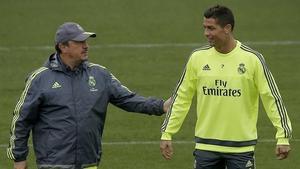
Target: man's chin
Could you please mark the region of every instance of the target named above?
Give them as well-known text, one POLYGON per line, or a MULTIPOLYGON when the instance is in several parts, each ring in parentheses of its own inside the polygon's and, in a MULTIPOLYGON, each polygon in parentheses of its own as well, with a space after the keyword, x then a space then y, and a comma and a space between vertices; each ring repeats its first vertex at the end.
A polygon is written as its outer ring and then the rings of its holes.
POLYGON ((212 41, 208 41, 209 45, 211 46, 215 46, 215 43, 212 41))
POLYGON ((83 61, 87 61, 88 60, 88 56, 86 55, 87 56, 83 56, 81 60, 83 61))

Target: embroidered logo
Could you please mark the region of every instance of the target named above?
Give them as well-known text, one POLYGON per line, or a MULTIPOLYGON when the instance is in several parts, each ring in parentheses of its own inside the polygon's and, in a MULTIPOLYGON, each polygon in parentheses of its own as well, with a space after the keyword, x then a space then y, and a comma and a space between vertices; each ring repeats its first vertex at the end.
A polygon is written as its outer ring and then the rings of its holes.
POLYGON ((53 89, 59 88, 63 87, 57 82, 54 82, 52 86, 53 89))
POLYGON ((248 162, 247 162, 245 167, 248 168, 253 166, 253 164, 249 159, 248 162))
POLYGON ((244 63, 240 63, 238 69, 237 69, 239 74, 244 74, 246 71, 245 64, 244 63))
POLYGON ((94 77, 93 76, 89 76, 89 81, 88 82, 89 86, 94 87, 96 85, 96 81, 94 77))
POLYGON ((211 70, 208 64, 207 64, 201 69, 206 71, 211 70))
POLYGON ((93 91, 94 92, 99 90, 95 88, 96 84, 96 81, 94 77, 93 76, 89 76, 89 78, 88 83, 90 87, 90 91, 93 91))

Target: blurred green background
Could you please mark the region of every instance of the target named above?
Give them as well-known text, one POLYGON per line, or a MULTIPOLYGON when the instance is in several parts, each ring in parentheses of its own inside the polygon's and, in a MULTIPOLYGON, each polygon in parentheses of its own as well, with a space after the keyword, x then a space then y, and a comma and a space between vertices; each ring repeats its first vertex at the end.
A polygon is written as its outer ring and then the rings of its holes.
MULTIPOLYGON (((0 75, 1 79, 0 88, 0 169, 7 169, 12 168, 12 162, 6 158, 6 149, 9 138, 9 129, 12 118, 12 111, 24 87, 24 81, 28 73, 42 65, 46 59, 54 50, 54 35, 58 26, 64 22, 69 21, 79 22, 88 31, 93 31, 97 33, 97 38, 89 40, 90 50, 89 55, 91 62, 97 63, 106 67, 125 85, 133 91, 146 96, 154 96, 166 99, 170 96, 180 76, 188 57, 192 51, 205 43, 202 26, 203 11, 210 6, 216 4, 228 5, 233 11, 236 17, 235 34, 236 38, 264 54, 266 60, 276 80, 283 98, 293 125, 294 135, 291 144, 293 149, 289 159, 282 161, 275 160, 274 152, 275 142, 274 138, 275 130, 268 119, 263 109, 261 109, 258 122, 259 142, 256 148, 256 163, 258 169, 299 169, 300 130, 299 97, 300 70, 299 66, 300 38, 299 30, 300 24, 300 1, 296 0, 284 1, 280 0, 250 1, 226 0, 221 1, 203 0, 153 0, 149 1, 137 0, 36 0, 1 0, 0 12, 1 16, 0 37, 0 75)), ((159 148, 160 132, 160 127, 164 117, 147 116, 125 112, 110 105, 108 112, 104 135, 103 155, 100 169, 178 169, 193 168, 193 160, 192 152, 194 147, 193 140, 194 136, 195 112, 194 105, 187 117, 179 133, 174 137, 174 141, 186 141, 182 143, 174 143, 175 154, 173 160, 167 162, 161 157, 159 148)), ((36 168, 34 154, 31 147, 28 159, 30 169, 36 168)))

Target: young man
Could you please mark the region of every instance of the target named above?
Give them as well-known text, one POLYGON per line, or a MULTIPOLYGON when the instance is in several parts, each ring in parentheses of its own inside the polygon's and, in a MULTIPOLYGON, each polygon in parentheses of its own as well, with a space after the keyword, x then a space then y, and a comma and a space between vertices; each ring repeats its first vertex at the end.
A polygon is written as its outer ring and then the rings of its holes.
POLYGON ((291 124, 279 92, 272 75, 262 55, 239 42, 233 37, 234 17, 230 9, 224 6, 217 5, 212 7, 205 11, 203 24, 204 32, 209 44, 193 52, 189 59, 183 74, 173 96, 173 101, 162 127, 161 145, 160 146, 162 155, 167 159, 171 159, 173 152, 171 141, 174 134, 179 130, 190 107, 194 95, 197 94, 197 120, 195 130, 195 140, 196 144, 194 153, 196 169, 226 169, 251 169, 255 168, 254 155, 254 147, 257 142, 257 125, 259 97, 260 97, 270 119, 277 130, 276 139, 277 139, 276 152, 278 159, 286 159, 290 150, 289 139, 291 136, 291 124))
POLYGON ((10 142, 7 152, 8 157, 14 161, 14 169, 23 169, 27 168, 26 159, 28 152, 28 147, 27 143, 30 131, 32 131, 33 145, 35 152, 38 169, 81 169, 83 168, 96 169, 100 161, 102 151, 101 148, 101 141, 108 103, 111 103, 127 111, 159 116, 166 112, 169 105, 169 101, 164 102, 163 100, 142 97, 130 91, 117 80, 106 68, 99 65, 88 62, 88 46, 87 39, 90 37, 96 37, 96 33, 85 32, 81 26, 76 23, 68 22, 60 26, 56 32, 55 45, 57 52, 51 55, 44 66, 38 69, 31 74, 27 80, 25 88, 15 108, 11 128, 11 135, 10 142))

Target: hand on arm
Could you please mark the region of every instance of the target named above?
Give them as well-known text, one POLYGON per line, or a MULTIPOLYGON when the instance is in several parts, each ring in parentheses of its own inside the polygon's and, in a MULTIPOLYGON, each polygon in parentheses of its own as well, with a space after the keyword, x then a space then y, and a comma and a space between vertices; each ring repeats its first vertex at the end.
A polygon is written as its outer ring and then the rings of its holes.
POLYGON ((22 161, 18 162, 14 162, 14 169, 27 169, 27 162, 25 161, 22 161))
POLYGON ((290 145, 277 145, 276 148, 275 152, 278 160, 282 160, 287 158, 289 154, 289 153, 291 150, 290 145))
POLYGON ((167 160, 170 160, 171 159, 173 154, 172 141, 170 140, 161 140, 160 147, 161 153, 163 157, 167 160))
POLYGON ((172 101, 172 97, 169 98, 169 99, 164 102, 163 109, 165 113, 167 113, 171 105, 172 101))

